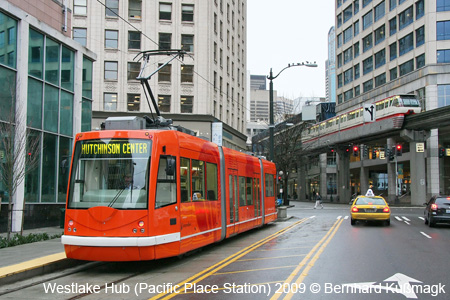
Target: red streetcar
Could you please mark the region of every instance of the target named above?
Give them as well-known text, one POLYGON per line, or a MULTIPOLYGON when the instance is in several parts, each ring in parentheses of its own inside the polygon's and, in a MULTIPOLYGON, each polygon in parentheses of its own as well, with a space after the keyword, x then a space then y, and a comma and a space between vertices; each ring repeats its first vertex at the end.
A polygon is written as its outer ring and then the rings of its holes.
POLYGON ((109 118, 106 122, 106 130, 80 133, 76 137, 72 159, 66 208, 64 234, 61 238, 67 257, 81 260, 116 261, 150 260, 179 255, 273 221, 277 218, 275 203, 275 182, 276 166, 271 162, 217 145, 181 131, 159 116, 154 129, 147 129, 148 122, 138 117, 109 118))

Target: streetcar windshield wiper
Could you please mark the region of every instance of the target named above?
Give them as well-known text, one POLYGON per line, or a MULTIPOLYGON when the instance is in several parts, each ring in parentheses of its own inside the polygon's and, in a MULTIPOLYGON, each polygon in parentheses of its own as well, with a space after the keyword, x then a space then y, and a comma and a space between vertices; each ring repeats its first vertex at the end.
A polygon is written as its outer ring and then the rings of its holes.
POLYGON ((111 201, 108 205, 108 207, 112 207, 117 200, 126 188, 126 187, 123 188, 118 191, 118 192, 111 201))

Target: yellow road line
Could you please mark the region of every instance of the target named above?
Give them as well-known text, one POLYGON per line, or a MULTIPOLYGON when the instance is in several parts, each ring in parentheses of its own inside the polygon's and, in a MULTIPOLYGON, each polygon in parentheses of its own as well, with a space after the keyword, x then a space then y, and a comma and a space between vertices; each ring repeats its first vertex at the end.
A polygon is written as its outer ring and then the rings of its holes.
POLYGON ((296 266, 297 265, 286 265, 288 266, 283 266, 264 268, 256 269, 244 270, 234 271, 217 273, 211 274, 215 276, 218 275, 232 274, 239 273, 251 272, 260 271, 270 270, 286 268, 292 268, 296 266))
MULTIPOLYGON (((178 284, 181 288, 177 291, 181 294, 184 290, 185 283, 189 283, 193 284, 198 282, 209 276, 228 265, 234 262, 245 255, 264 244, 272 240, 304 222, 310 218, 304 218, 263 239, 245 248, 230 256, 210 267, 202 271, 179 283, 178 284)), ((178 294, 173 293, 171 294, 165 293, 161 293, 149 299, 152 300, 161 299, 163 296, 165 300, 166 299, 171 299, 178 294)))
POLYGON ((26 271, 30 270, 61 260, 66 259, 66 255, 64 251, 60 253, 58 253, 38 258, 24 262, 9 266, 0 268, 0 278, 9 276, 26 271))
POLYGON ((237 261, 239 262, 251 261, 262 260, 279 259, 284 258, 299 257, 307 255, 305 254, 301 254, 297 255, 288 255, 284 256, 270 257, 257 258, 245 259, 241 259, 237 261))
MULTIPOLYGON (((325 235, 311 250, 306 256, 288 277, 284 282, 284 284, 288 284, 291 283, 298 274, 302 268, 311 258, 316 251, 320 246, 327 238, 336 227, 339 222, 339 220, 337 220, 332 226, 328 232, 325 235)), ((282 294, 281 293, 279 294, 274 294, 271 298, 270 300, 275 300, 279 298, 282 294)))
MULTIPOLYGON (((327 239, 313 257, 305 268, 302 273, 299 277, 295 282, 297 286, 301 283, 303 282, 304 278, 308 275, 308 271, 314 266, 314 264, 320 256, 323 251, 334 236, 343 221, 343 219, 341 219, 336 222, 340 222, 335 226, 331 228, 333 229, 330 229, 329 234, 332 230, 332 232, 327 239)), ((294 294, 291 290, 284 298, 286 300, 290 300, 294 294)))

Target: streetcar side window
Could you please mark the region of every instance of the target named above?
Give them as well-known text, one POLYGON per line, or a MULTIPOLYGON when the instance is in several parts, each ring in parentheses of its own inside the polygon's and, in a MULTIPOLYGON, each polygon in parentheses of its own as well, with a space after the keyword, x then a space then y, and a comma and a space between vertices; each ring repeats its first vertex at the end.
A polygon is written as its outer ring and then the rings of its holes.
MULTIPOLYGON (((157 208, 165 206, 176 203, 176 172, 173 172, 173 175, 167 172, 168 168, 168 156, 161 156, 160 158, 159 165, 157 183, 156 190, 155 207, 157 208)), ((169 160, 175 159, 174 157, 170 157, 169 160)))
POLYGON ((245 186, 246 178, 241 176, 239 178, 239 206, 245 206, 246 201, 245 196, 246 191, 245 190, 245 186))
POLYGON ((192 177, 192 200, 195 201, 203 201, 205 198, 205 165, 203 161, 196 160, 192 160, 191 179, 192 177))
POLYGON ((207 192, 206 199, 209 200, 217 200, 218 190, 218 182, 217 169, 217 165, 212 163, 206 163, 206 176, 207 182, 206 180, 207 192))
POLYGON ((247 177, 246 180, 246 205, 253 205, 253 178, 249 177, 247 177))
POLYGON ((190 197, 190 171, 189 173, 190 167, 190 159, 184 158, 180 158, 180 188, 181 186, 180 194, 181 202, 189 202, 191 198, 190 197))
POLYGON ((274 195, 274 175, 272 174, 267 174, 266 172, 265 177, 265 196, 268 197, 273 197, 274 195))

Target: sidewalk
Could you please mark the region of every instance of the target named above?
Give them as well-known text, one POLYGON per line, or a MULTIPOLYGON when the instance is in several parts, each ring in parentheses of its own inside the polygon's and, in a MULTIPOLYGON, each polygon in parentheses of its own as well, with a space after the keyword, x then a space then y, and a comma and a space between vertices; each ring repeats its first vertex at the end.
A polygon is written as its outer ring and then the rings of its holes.
MULTIPOLYGON (((64 251, 64 247, 61 243, 61 238, 37 242, 10 247, 0 249, 0 284, 4 284, 10 282, 20 280, 41 274, 45 271, 47 272, 54 268, 61 267, 61 264, 66 264, 68 260, 66 258, 64 251), (52 265, 51 269, 48 267, 52 265)), ((23 236, 25 236, 31 233, 46 233, 50 236, 63 233, 63 229, 56 227, 50 227, 28 230, 24 230, 23 236)), ((0 236, 6 237, 6 233, 1 233, 0 236)))

